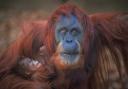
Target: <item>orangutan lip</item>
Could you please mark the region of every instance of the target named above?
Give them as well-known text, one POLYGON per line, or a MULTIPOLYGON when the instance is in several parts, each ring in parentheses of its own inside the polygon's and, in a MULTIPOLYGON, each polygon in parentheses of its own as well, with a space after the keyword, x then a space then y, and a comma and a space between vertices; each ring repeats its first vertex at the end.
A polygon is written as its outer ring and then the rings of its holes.
POLYGON ((78 52, 63 52, 60 54, 71 55, 76 55, 80 53, 78 52))

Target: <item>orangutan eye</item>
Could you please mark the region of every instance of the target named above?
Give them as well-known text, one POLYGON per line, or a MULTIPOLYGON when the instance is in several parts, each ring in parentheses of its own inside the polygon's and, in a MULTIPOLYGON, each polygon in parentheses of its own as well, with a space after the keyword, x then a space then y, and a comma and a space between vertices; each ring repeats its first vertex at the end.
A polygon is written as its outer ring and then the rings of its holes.
POLYGON ((75 28, 73 28, 71 32, 73 36, 75 36, 79 33, 77 29, 75 28))
POLYGON ((68 29, 64 28, 60 30, 60 33, 63 35, 65 35, 67 31, 67 30, 68 29))

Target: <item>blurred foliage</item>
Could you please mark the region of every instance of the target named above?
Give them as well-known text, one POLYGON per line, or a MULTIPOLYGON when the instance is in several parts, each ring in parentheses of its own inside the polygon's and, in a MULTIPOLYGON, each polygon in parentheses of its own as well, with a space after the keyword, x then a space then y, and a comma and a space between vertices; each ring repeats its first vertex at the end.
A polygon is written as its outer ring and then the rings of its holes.
POLYGON ((65 3, 70 0, 59 0, 63 3, 65 3))

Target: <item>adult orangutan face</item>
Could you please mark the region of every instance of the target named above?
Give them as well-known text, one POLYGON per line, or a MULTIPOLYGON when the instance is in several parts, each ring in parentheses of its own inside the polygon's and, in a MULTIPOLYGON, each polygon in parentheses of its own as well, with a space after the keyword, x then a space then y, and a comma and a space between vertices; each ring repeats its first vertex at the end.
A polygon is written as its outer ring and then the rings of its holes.
POLYGON ((82 59, 83 54, 82 53, 83 49, 82 48, 82 44, 84 33, 81 23, 79 22, 76 16, 71 14, 70 16, 66 16, 62 15, 58 21, 55 26, 55 39, 57 43, 57 46, 56 53, 55 53, 57 65, 59 64, 63 66, 63 67, 66 66, 75 67, 76 65, 79 66, 81 66, 77 64, 82 64, 79 62, 82 62, 83 58, 82 59))

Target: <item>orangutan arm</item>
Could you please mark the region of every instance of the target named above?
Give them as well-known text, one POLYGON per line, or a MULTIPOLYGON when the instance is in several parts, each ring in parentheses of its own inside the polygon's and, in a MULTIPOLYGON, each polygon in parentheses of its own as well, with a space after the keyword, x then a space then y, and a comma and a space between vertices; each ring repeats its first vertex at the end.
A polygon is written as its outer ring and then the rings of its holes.
MULTIPOLYGON (((107 84, 106 79, 107 77, 104 76, 111 76, 110 70, 114 70, 117 75, 117 78, 120 80, 117 82, 121 82, 120 83, 125 86, 119 86, 123 89, 126 88, 125 84, 123 80, 125 80, 124 77, 125 76, 127 76, 128 72, 128 65, 127 67, 128 61, 128 42, 128 13, 97 13, 99 14, 94 14, 90 16, 91 19, 93 23, 94 29, 94 37, 96 40, 95 48, 97 48, 98 49, 97 54, 98 54, 97 63, 96 67, 97 66, 96 70, 97 70, 94 75, 95 76, 100 77, 97 80, 97 85, 100 81, 105 81, 107 84), (102 76, 104 77, 101 77, 102 76)), ((113 77, 107 79, 110 83, 113 79, 113 77)), ((109 85, 106 87, 113 87, 113 85, 109 85)), ((104 82, 100 82, 102 83, 104 82)))

